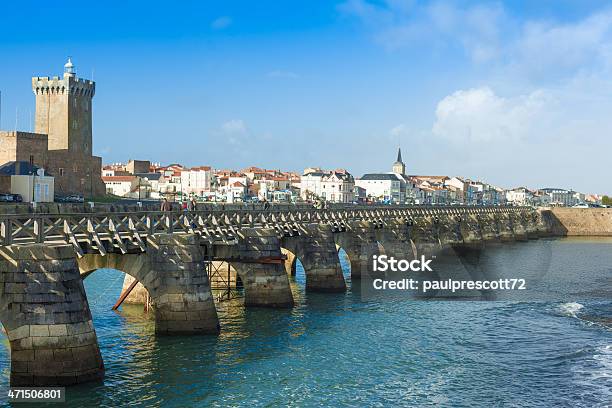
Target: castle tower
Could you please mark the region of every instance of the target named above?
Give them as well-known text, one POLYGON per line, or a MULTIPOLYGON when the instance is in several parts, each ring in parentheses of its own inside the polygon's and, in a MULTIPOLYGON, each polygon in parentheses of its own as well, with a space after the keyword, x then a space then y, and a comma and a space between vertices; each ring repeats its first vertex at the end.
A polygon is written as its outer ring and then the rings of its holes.
POLYGON ((402 162, 401 152, 401 148, 398 148, 398 153, 396 162, 393 164, 392 168, 392 172, 397 173, 401 175, 405 175, 405 165, 403 161, 402 162))
POLYGON ((48 135, 48 150, 69 150, 75 153, 82 153, 91 157, 92 151, 92 99, 95 93, 95 82, 78 78, 73 64, 70 57, 64 67, 63 77, 32 77, 32 89, 36 97, 35 132, 48 135))
POLYGON ((36 98, 35 128, 37 133, 46 134, 48 139, 47 161, 45 167, 49 174, 55 177, 55 192, 62 194, 78 193, 86 197, 99 197, 105 194, 105 187, 101 177, 101 158, 92 155, 92 99, 95 93, 95 83, 89 80, 78 78, 70 57, 64 67, 63 77, 32 77, 32 89, 36 98))

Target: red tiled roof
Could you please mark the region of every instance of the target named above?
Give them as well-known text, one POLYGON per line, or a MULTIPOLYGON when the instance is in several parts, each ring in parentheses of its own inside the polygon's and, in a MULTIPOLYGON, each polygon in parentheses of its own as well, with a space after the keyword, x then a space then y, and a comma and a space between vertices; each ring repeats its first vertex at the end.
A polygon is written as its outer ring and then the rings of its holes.
POLYGON ((103 176, 102 179, 105 182, 114 182, 112 181, 119 182, 131 182, 136 177, 134 176, 103 176))

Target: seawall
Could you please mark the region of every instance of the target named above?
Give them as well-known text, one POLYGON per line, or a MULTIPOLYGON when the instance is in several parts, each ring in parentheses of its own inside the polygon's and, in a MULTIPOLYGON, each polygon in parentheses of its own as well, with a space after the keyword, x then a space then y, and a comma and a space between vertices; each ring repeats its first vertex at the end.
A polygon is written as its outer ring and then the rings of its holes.
POLYGON ((541 210, 543 219, 549 227, 553 235, 560 236, 612 236, 612 208, 573 208, 556 207, 541 210))

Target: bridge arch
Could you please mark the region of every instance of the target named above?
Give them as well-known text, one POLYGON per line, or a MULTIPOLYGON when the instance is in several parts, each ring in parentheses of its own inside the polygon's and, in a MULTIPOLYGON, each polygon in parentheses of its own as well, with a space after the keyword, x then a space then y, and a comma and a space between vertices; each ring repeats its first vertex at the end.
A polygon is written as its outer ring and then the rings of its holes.
POLYGON ((330 292, 342 292, 346 290, 346 284, 343 275, 334 239, 334 235, 330 226, 322 224, 305 224, 303 228, 301 235, 287 236, 282 238, 280 244, 288 253, 292 254, 300 260, 305 272, 307 291, 330 292))
POLYGON ((154 309, 156 334, 217 334, 220 329, 217 315, 206 270, 203 263, 204 257, 197 235, 168 235, 149 236, 146 252, 135 254, 108 253, 104 255, 98 254, 86 254, 78 260, 79 269, 82 276, 86 277, 95 270, 103 268, 115 269, 123 272, 140 282, 148 292, 154 309))
MULTIPOLYGON (((146 287, 143 283, 147 274, 151 269, 149 258, 146 253, 134 254, 124 254, 110 253, 104 256, 97 254, 87 254, 77 260, 80 275, 83 280, 87 278, 94 272, 101 269, 112 269, 120 271, 124 274, 123 288, 125 291, 127 283, 131 284, 135 280, 138 282, 126 300, 129 304, 131 299, 144 298, 154 299, 151 295, 151 290, 157 289, 152 287, 149 281, 146 287)), ((132 302, 136 304, 141 302, 132 302)))

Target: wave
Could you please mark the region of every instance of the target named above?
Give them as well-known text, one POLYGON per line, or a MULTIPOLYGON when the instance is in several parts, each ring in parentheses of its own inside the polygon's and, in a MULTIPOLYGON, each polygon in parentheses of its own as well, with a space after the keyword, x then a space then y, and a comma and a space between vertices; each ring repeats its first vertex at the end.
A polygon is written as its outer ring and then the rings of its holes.
POLYGON ((562 315, 570 317, 578 317, 577 314, 585 307, 582 304, 574 302, 567 302, 569 303, 564 303, 560 305, 559 304, 558 310, 562 315))

